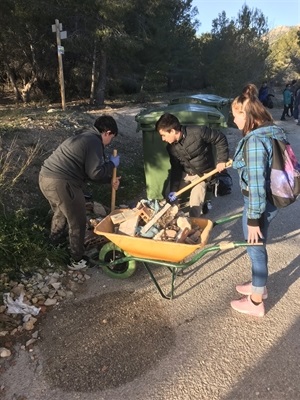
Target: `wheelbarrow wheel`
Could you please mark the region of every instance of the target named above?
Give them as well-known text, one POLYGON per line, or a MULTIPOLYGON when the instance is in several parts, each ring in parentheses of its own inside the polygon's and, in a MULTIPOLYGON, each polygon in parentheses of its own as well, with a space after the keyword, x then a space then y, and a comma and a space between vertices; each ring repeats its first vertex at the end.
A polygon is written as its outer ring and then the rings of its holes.
POLYGON ((99 253, 99 260, 106 263, 109 263, 109 265, 103 265, 102 268, 105 273, 109 276, 113 278, 121 279, 125 279, 133 275, 136 269, 136 261, 134 260, 127 261, 118 264, 114 264, 114 261, 122 258, 127 256, 127 254, 117 246, 111 242, 104 245, 101 249, 99 253))

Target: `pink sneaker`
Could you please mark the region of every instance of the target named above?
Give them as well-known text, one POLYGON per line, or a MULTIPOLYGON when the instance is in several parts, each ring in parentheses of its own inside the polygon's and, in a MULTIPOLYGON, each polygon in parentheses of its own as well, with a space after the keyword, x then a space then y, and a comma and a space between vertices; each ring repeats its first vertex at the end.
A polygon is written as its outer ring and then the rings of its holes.
POLYGON ((251 300, 250 295, 245 297, 244 297, 239 300, 235 300, 231 301, 231 307, 235 310, 241 313, 250 315, 258 317, 263 317, 265 314, 265 310, 263 302, 258 305, 254 305, 251 300))
MULTIPOLYGON (((244 295, 251 295, 252 293, 252 282, 248 283, 246 283, 241 285, 237 285, 236 288, 237 292, 244 295)), ((263 299, 267 299, 268 298, 268 294, 267 289, 265 286, 263 295, 262 297, 263 299)))

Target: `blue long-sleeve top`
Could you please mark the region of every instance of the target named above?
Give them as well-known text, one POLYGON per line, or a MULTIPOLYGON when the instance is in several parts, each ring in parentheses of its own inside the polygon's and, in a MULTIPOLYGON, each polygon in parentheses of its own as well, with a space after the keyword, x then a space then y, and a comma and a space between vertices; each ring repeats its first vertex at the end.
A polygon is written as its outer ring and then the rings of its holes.
POLYGON ((272 158, 272 142, 271 138, 273 137, 279 140, 286 140, 286 136, 282 128, 275 125, 269 125, 258 128, 249 133, 241 139, 237 146, 233 159, 233 168, 237 169, 239 175, 241 191, 249 197, 249 204, 247 212, 248 225, 253 226, 258 226, 260 218, 266 209, 267 191, 270 190, 270 177, 272 158))

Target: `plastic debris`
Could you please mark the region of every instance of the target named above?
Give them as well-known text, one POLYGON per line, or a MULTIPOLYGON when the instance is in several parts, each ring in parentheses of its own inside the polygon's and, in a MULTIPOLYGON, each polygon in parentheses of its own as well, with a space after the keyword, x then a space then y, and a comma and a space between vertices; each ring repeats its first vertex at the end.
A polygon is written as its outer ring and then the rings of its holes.
POLYGON ((4 303, 7 307, 6 313, 9 314, 25 314, 38 315, 40 311, 41 308, 38 308, 34 306, 29 305, 23 302, 24 295, 22 292, 19 297, 15 300, 11 297, 10 293, 4 293, 3 296, 4 303))

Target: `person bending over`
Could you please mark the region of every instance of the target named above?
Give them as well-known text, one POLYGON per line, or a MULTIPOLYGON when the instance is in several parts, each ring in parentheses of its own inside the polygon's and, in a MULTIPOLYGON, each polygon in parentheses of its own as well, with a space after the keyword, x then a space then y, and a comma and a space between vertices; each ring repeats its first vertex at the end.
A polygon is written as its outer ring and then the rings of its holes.
MULTIPOLYGON (((204 174, 209 172, 215 168, 220 172, 225 169, 229 154, 227 138, 221 131, 204 126, 193 125, 185 126, 181 125, 177 117, 172 114, 164 113, 156 123, 156 130, 160 135, 162 140, 167 143, 167 150, 169 154, 171 167, 170 178, 170 192, 168 196, 170 201, 175 201, 176 197, 175 192, 185 185, 200 177, 204 174), (213 147, 215 145, 216 153, 216 162, 214 156, 213 147)), ((200 217, 205 200, 207 186, 208 182, 204 181, 194 186, 190 193, 189 205, 190 209, 189 213, 190 217, 200 217)))
MULTIPOLYGON (((119 166, 120 156, 110 156, 109 160, 105 160, 104 148, 118 135, 118 127, 113 117, 104 115, 96 119, 93 127, 82 133, 69 137, 44 161, 39 174, 39 183, 40 189, 50 205, 53 212, 50 237, 51 243, 58 243, 65 233, 65 228, 68 227, 70 254, 70 269, 83 269, 88 266, 88 258, 84 256, 84 242, 86 227, 86 206, 83 188, 87 180, 100 183, 111 183, 114 168, 119 166)), ((119 186, 120 176, 112 184, 116 191, 119 186)))

